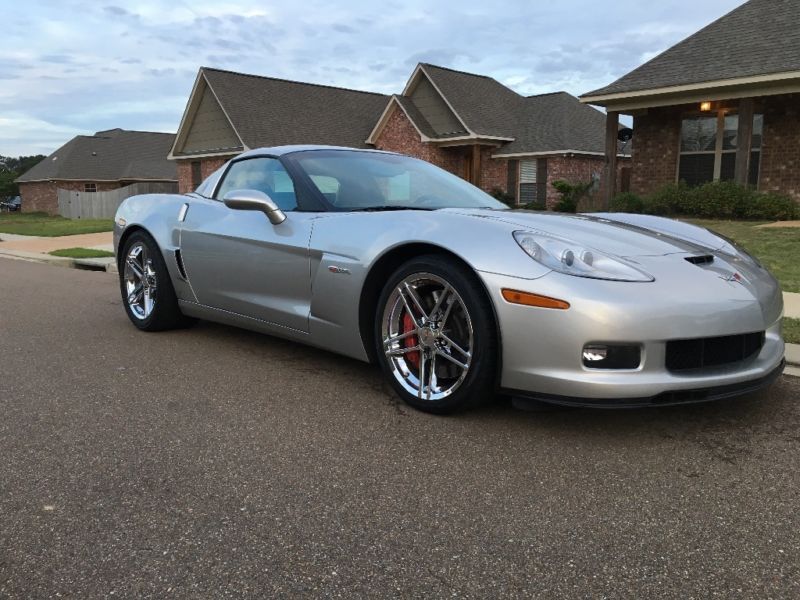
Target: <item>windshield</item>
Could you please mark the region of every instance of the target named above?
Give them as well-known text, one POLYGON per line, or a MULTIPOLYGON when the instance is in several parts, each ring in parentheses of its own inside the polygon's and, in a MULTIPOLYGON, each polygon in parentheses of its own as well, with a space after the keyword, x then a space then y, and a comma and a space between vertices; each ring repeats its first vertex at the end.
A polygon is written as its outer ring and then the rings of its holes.
POLYGON ((294 153, 288 156, 309 178, 313 184, 335 209, 344 211, 355 210, 407 209, 477 208, 506 209, 505 205, 466 181, 444 170, 424 161, 400 155, 341 150, 320 150, 294 153))

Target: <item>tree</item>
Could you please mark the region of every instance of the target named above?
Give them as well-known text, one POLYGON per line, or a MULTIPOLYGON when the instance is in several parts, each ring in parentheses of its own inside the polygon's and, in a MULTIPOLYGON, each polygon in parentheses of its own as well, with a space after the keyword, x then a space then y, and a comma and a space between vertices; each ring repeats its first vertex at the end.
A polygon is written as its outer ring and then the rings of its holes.
POLYGON ((33 155, 31 156, 10 157, 0 156, 0 199, 19 195, 19 186, 13 181, 18 177, 26 172, 46 158, 44 155, 33 155))

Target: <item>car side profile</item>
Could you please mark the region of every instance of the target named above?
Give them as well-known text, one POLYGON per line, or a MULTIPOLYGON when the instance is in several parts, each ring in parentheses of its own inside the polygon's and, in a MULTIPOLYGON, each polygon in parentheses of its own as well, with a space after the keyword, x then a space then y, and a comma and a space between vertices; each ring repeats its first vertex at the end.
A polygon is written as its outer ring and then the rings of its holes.
POLYGON ((777 282, 755 259, 731 242, 703 228, 659 217, 622 214, 566 215, 510 209, 463 180, 429 163, 393 153, 322 146, 284 146, 249 151, 228 162, 189 194, 135 196, 124 201, 116 214, 114 234, 123 303, 132 324, 145 331, 163 330, 206 319, 295 340, 361 360, 378 363, 399 396, 416 409, 445 414, 483 402, 499 391, 551 403, 605 408, 673 404, 726 398, 765 387, 782 373, 784 345, 781 335, 782 297, 777 282))

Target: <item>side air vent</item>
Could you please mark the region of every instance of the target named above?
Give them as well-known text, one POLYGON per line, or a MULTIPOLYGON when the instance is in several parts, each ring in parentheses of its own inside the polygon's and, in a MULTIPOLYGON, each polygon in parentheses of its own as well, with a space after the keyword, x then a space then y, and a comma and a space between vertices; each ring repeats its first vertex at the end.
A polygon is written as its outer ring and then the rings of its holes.
POLYGON ((184 281, 188 281, 188 279, 182 257, 180 249, 176 249, 175 252, 175 258, 178 269, 181 277, 184 281))
POLYGON ((685 260, 693 264, 698 265, 707 265, 713 263, 714 259, 713 255, 698 255, 694 256, 686 257, 685 260))

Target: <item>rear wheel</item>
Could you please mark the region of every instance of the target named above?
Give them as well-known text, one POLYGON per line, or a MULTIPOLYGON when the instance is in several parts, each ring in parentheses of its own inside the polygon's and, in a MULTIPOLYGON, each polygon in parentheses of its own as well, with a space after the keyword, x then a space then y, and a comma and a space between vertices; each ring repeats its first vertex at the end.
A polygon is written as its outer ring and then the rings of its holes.
POLYGON ((497 358, 497 336, 491 307, 482 290, 480 283, 471 271, 456 261, 443 256, 431 255, 413 259, 400 267, 390 278, 379 299, 375 326, 376 348, 382 368, 396 391, 405 402, 423 411, 442 414, 457 411, 490 399, 493 395, 497 358))
POLYGON ((188 326, 196 320, 184 316, 179 309, 173 285, 160 250, 151 236, 142 231, 137 231, 126 240, 121 252, 123 258, 120 264, 120 287, 123 304, 131 321, 137 328, 147 331, 157 331, 188 326))

